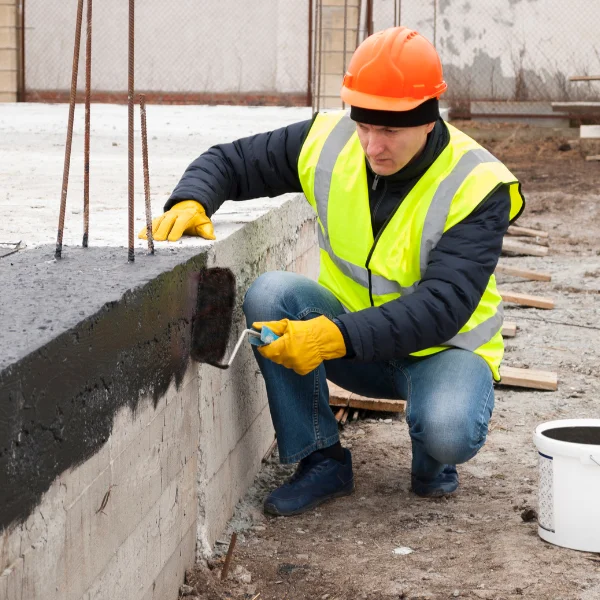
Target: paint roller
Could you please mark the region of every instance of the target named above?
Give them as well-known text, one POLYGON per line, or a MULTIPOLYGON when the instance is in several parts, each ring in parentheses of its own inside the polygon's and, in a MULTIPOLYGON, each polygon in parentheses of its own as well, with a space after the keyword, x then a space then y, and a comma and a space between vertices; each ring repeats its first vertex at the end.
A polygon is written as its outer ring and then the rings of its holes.
POLYGON ((193 320, 190 357, 197 362, 204 363, 222 369, 228 369, 231 365, 246 336, 252 345, 259 346, 270 343, 279 337, 266 326, 259 332, 253 329, 244 329, 239 337, 227 362, 223 362, 230 335, 235 303, 236 289, 235 277, 231 269, 216 267, 208 269, 203 269, 198 275, 198 287, 196 309, 196 313, 193 320))

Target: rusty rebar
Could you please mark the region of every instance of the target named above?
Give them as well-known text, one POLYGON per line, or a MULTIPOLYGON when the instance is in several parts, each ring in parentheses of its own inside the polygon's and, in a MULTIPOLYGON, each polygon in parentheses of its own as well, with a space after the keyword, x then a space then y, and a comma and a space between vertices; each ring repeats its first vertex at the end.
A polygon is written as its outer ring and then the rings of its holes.
POLYGON ((309 29, 308 38, 308 67, 307 90, 307 105, 312 107, 313 97, 312 80, 313 74, 312 75, 313 62, 313 0, 309 0, 308 13, 308 25, 309 29))
MULTIPOLYGON (((348 10, 348 0, 344 0, 344 14, 343 37, 343 61, 342 78, 345 76, 346 72, 347 48, 347 32, 348 10)), ((342 109, 345 109, 345 104, 342 99, 342 109)))
POLYGON ((92 47, 92 0, 87 0, 87 20, 86 43, 86 69, 85 92, 85 130, 84 153, 84 230, 82 244, 83 247, 88 247, 89 231, 89 185, 90 163, 90 112, 91 90, 91 69, 92 47))
POLYGON ((149 172, 148 153, 147 130, 146 107, 145 96, 140 93, 139 100, 141 119, 141 133, 142 147, 143 169, 144 180, 145 202, 146 228, 149 254, 154 254, 154 248, 152 230, 152 219, 150 197, 150 189, 149 172))
POLYGON ((58 231, 55 254, 56 259, 62 258, 62 248, 67 195, 70 165, 73 131, 75 105, 77 86, 78 70, 83 12, 83 0, 78 0, 78 5, 73 57, 72 75, 70 95, 70 102, 66 143, 63 173, 58 231))
POLYGON ((135 0, 129 0, 129 31, 128 74, 128 247, 128 258, 129 262, 135 261, 134 246, 134 32, 134 21, 135 0))
POLYGON ((237 533, 233 531, 229 546, 226 556, 223 568, 221 572, 221 580, 225 580, 227 576, 231 560, 235 546, 237 538, 237 533))
POLYGON ((322 61, 322 18, 323 4, 322 0, 318 0, 318 18, 317 32, 318 40, 317 39, 318 47, 318 59, 316 76, 317 78, 317 97, 316 112, 319 112, 320 108, 321 96, 322 61))

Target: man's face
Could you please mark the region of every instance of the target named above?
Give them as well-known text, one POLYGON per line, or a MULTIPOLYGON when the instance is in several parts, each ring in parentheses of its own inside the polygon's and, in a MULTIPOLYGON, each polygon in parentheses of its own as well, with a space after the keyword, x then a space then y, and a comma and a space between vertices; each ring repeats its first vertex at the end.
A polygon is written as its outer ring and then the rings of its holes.
POLYGON ((357 133, 364 152, 374 173, 381 176, 387 176, 395 173, 404 167, 423 150, 426 144, 428 133, 432 131, 435 123, 431 123, 415 127, 388 127, 357 123, 357 133))

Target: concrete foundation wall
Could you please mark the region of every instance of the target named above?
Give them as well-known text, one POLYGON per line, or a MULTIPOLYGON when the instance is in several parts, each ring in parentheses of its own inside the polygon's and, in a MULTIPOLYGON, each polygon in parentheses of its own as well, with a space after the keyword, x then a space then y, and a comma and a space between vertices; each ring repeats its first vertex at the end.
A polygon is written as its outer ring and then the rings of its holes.
POLYGON ((17 10, 17 0, 0 0, 0 102, 13 102, 17 100, 18 80, 18 67, 17 62, 18 56, 17 47, 18 49, 17 10))
MULTIPOLYGON (((208 552, 255 475, 273 436, 264 385, 249 347, 243 347, 231 370, 224 371, 190 362, 183 353, 177 363, 180 372, 160 394, 151 382, 141 383, 137 397, 129 390, 127 403, 111 413, 113 402, 118 406, 123 385, 118 374, 131 366, 122 352, 107 365, 93 364, 83 387, 89 386, 69 400, 68 386, 63 387, 65 398, 56 400, 57 411, 64 413, 67 404, 74 404, 79 425, 71 429, 66 417, 44 415, 40 406, 34 410, 36 423, 27 421, 27 402, 54 406, 46 389, 31 397, 25 392, 28 360, 53 360, 57 382, 73 378, 74 361, 60 358, 50 343, 0 370, 0 413, 17 412, 0 418, 0 425, 8 432, 0 450, 2 484, 18 488, 15 472, 32 470, 25 460, 61 465, 61 453, 89 422, 101 420, 96 408, 102 399, 104 415, 112 415, 108 436, 98 444, 88 444, 88 437, 101 434, 92 426, 78 445, 92 449, 75 465, 57 474, 26 515, 17 501, 5 503, 17 517, 2 530, 0 538, 0 599, 5 600, 91 600, 125 598, 132 600, 175 600, 185 572, 199 554, 208 552), (46 441, 44 459, 34 456, 37 446, 23 437, 43 439, 50 430, 54 437, 46 441), (95 377, 105 389, 95 393, 95 377), (23 454, 22 446, 29 444, 30 451, 23 454)), ((115 319, 113 314, 125 304, 133 306, 140 319, 152 320, 152 302, 184 292, 188 275, 202 266, 228 266, 236 274, 238 295, 232 339, 244 328, 241 305, 246 288, 265 270, 288 269, 315 276, 318 255, 313 214, 304 200, 296 196, 194 257, 190 249, 179 253, 162 250, 170 263, 164 277, 152 277, 146 285, 129 290, 94 317, 92 326, 84 315, 80 324, 63 334, 76 341, 85 356, 95 356, 95 332, 104 328, 101 338, 110 340, 133 314, 115 319), (173 276, 183 284, 173 288, 173 276)), ((158 317, 171 328, 182 322, 180 334, 166 338, 176 345, 189 338, 185 304, 158 317)), ((50 246, 16 254, 16 268, 22 273, 26 263, 41 264, 52 255, 50 246)), ((67 250, 69 268, 76 272, 88 251, 67 250)), ((140 336, 129 341, 129 346, 148 345, 142 329, 140 336)), ((157 350, 166 346, 157 328, 157 350)), ((110 271, 114 266, 95 262, 110 271)))

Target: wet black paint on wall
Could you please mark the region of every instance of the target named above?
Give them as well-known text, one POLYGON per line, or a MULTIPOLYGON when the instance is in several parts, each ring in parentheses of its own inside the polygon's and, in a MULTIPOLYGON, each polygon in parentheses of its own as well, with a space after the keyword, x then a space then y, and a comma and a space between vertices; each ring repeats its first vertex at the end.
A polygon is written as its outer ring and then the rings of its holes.
POLYGON ((0 530, 25 520, 60 473, 85 461, 98 451, 110 436, 115 415, 124 405, 135 410, 141 400, 150 397, 157 403, 172 382, 179 386, 189 363, 191 325, 196 303, 197 281, 195 275, 205 264, 205 255, 198 255, 185 263, 159 275, 144 286, 128 292, 118 301, 107 304, 100 311, 0 372, 0 530))

